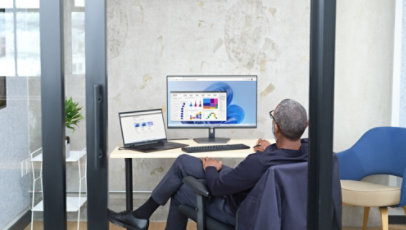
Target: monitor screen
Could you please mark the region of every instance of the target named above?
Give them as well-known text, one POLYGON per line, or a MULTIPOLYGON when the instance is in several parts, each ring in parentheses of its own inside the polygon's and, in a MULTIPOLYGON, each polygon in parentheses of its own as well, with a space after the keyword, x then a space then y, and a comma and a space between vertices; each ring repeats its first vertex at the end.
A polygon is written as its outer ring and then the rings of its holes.
POLYGON ((255 128, 257 124, 257 76, 253 75, 237 75, 225 76, 221 75, 215 76, 167 76, 167 104, 168 128, 200 128, 234 127, 245 128, 255 128))
POLYGON ((162 112, 159 108, 155 110, 136 111, 130 112, 123 112, 119 113, 120 122, 124 146, 140 144, 153 141, 166 140, 166 135, 162 112))

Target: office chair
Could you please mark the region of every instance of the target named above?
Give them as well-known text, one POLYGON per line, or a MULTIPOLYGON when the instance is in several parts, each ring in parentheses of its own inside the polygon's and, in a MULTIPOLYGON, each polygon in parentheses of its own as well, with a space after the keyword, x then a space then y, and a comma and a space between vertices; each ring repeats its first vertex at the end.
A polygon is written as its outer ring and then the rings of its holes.
POLYGON ((403 180, 401 187, 388 186, 362 181, 360 180, 367 176, 377 174, 387 174, 402 177, 406 177, 406 129, 397 127, 379 127, 368 130, 350 149, 336 154, 339 160, 340 175, 342 190, 342 199, 344 205, 360 206, 364 208, 363 229, 366 230, 370 207, 379 207, 382 223, 382 229, 388 229, 388 207, 394 206, 403 207, 406 215, 406 181, 403 180))
MULTIPOLYGON (((188 177, 184 178, 184 183, 190 186, 195 192, 197 196, 197 209, 186 205, 179 206, 179 211, 191 219, 197 222, 198 230, 244 230, 248 229, 253 230, 276 229, 296 230, 305 230, 307 221, 306 219, 307 207, 307 162, 287 164, 273 166, 268 169, 247 196, 238 209, 236 216, 236 223, 234 227, 221 222, 212 217, 205 214, 204 203, 204 199, 210 197, 210 193, 204 184, 192 177, 188 177)), ((336 186, 333 196, 335 210, 332 210, 332 216, 335 227, 332 229, 341 229, 341 198, 338 175, 338 171, 335 172, 336 183, 332 183, 336 186)), ((339 169, 335 160, 335 169, 339 169)))

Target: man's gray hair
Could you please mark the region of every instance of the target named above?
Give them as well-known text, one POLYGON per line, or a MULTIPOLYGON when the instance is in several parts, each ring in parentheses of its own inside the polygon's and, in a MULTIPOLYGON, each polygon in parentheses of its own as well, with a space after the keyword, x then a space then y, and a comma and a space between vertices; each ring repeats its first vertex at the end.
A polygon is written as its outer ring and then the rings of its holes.
POLYGON ((307 114, 305 108, 299 103, 291 99, 283 99, 277 107, 274 112, 274 117, 276 124, 277 124, 282 135, 291 140, 297 140, 301 137, 305 130, 307 126, 307 114))

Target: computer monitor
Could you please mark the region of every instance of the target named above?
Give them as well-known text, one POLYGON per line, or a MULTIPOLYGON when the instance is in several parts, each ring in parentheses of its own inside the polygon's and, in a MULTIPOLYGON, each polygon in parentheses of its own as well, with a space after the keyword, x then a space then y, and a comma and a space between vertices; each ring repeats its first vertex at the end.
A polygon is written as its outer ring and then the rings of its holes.
POLYGON ((195 138, 194 140, 200 143, 207 142, 227 142, 230 138, 215 138, 215 128, 257 128, 257 75, 224 75, 204 76, 192 75, 194 76, 171 75, 167 78, 167 124, 168 128, 209 128, 209 138, 195 138))
POLYGON ((147 145, 147 144, 151 145, 166 141, 166 135, 165 128, 162 111, 161 109, 155 109, 151 110, 147 110, 126 112, 119 112, 119 118, 124 147, 138 146, 147 145))

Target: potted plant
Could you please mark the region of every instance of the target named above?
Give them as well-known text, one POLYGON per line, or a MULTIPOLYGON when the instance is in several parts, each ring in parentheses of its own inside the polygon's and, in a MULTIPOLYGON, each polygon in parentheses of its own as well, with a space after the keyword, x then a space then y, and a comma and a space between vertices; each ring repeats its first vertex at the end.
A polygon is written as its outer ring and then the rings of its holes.
MULTIPOLYGON (((74 132, 76 127, 78 127, 78 123, 84 118, 80 112, 82 108, 83 107, 80 107, 78 103, 74 102, 71 96, 69 99, 65 99, 65 127, 72 130, 72 132, 74 132)), ((68 158, 70 153, 70 140, 69 136, 65 136, 66 152, 66 158, 68 158)))

